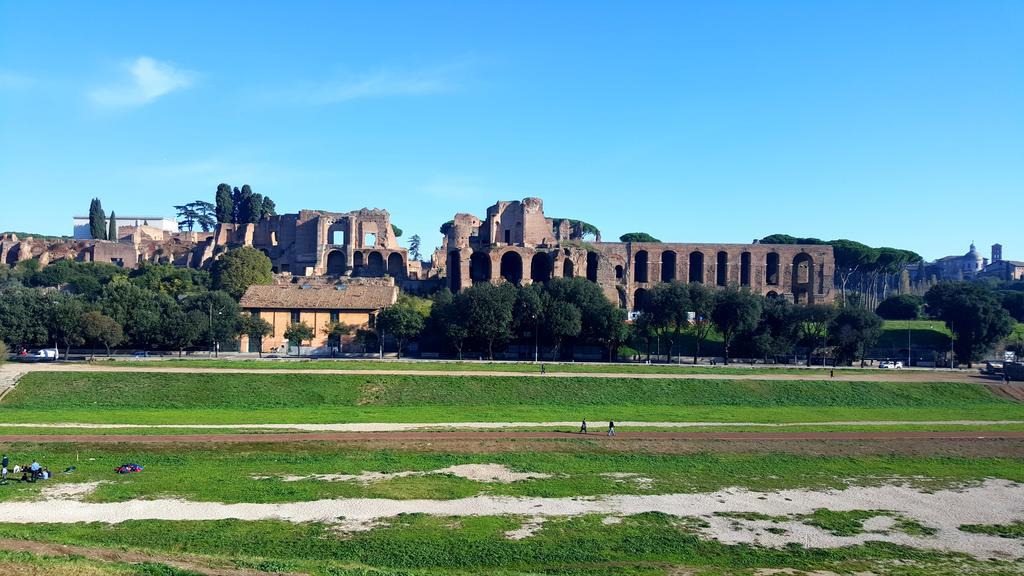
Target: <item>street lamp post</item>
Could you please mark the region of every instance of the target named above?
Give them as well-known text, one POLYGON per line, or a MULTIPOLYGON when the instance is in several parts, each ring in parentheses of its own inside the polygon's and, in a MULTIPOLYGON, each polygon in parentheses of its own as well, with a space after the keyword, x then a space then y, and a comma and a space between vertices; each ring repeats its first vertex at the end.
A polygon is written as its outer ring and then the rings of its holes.
POLYGON ((907 330, 908 342, 908 355, 906 368, 910 368, 912 360, 911 349, 911 329, 910 320, 908 320, 907 330))
POLYGON ((534 332, 535 340, 534 363, 537 363, 539 358, 539 343, 538 339, 539 321, 538 317, 535 313, 532 317, 535 321, 535 328, 534 332))

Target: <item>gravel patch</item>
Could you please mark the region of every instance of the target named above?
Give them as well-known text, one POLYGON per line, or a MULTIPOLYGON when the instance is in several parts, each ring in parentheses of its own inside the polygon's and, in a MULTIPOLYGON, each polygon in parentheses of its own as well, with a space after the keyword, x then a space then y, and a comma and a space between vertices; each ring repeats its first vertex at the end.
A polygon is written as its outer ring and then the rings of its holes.
POLYGON ((93 482, 71 483, 64 483, 47 486, 40 491, 40 495, 45 499, 50 500, 78 500, 94 492, 96 488, 106 482, 98 481, 93 482))
POLYGON ((351 481, 363 483, 371 483, 405 477, 438 474, 447 474, 479 482, 510 483, 525 480, 551 478, 550 474, 531 472, 516 472, 503 465, 497 464, 465 464, 429 471, 404 471, 391 473, 373 472, 363 472, 359 474, 321 474, 276 476, 260 475, 251 477, 256 480, 278 478, 285 482, 293 482, 306 480, 329 481, 351 481))
POLYGON ((538 516, 532 518, 517 529, 505 532, 504 536, 509 539, 514 540, 520 540, 532 536, 540 530, 544 521, 543 517, 538 516))
POLYGON ((843 547, 871 541, 883 541, 914 547, 966 553, 979 558, 1024 559, 1024 541, 960 532, 960 524, 1003 524, 1024 519, 1024 484, 992 479, 966 488, 922 492, 907 485, 867 486, 825 491, 789 490, 765 493, 733 488, 711 493, 654 495, 619 495, 596 498, 527 498, 483 496, 452 500, 341 499, 304 502, 257 504, 230 504, 169 499, 100 503, 53 499, 25 502, 0 502, 0 517, 11 523, 68 523, 85 522, 118 523, 129 520, 276 520, 338 524, 343 517, 345 527, 352 528, 415 512, 445 517, 511 515, 538 518, 564 517, 591 514, 623 517, 650 512, 702 519, 706 527, 695 528, 699 533, 727 544, 753 544, 778 548, 796 543, 811 548, 843 547), (714 514, 752 512, 772 516, 808 514, 819 508, 841 511, 874 509, 889 511, 938 529, 932 536, 912 536, 898 532, 837 537, 800 522, 765 523, 759 525, 714 514), (785 530, 767 531, 769 526, 785 530))

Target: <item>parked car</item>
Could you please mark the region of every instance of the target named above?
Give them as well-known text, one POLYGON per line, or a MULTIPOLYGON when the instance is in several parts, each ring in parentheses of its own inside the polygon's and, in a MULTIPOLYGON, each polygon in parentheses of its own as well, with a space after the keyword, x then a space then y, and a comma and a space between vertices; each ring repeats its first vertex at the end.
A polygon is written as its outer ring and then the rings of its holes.
POLYGON ((904 365, 902 361, 883 361, 879 363, 879 369, 902 369, 904 365))
POLYGON ((24 350, 20 353, 11 357, 11 361, 27 363, 50 362, 57 360, 59 356, 59 352, 55 349, 40 349, 33 353, 24 350))
POLYGON ((133 353, 132 357, 135 358, 146 358, 150 357, 150 353, 147 351, 137 351, 133 353))

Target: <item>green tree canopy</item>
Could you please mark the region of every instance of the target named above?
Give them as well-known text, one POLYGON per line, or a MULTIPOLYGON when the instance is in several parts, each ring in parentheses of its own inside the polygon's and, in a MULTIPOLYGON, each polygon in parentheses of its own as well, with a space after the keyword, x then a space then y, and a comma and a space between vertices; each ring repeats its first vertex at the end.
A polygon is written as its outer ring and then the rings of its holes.
POLYGON ((877 342, 882 333, 882 319, 874 313, 857 307, 844 307, 836 313, 828 328, 829 340, 835 350, 835 363, 849 365, 855 360, 860 359, 862 363, 867 350, 877 342))
POLYGON ((409 237, 409 249, 408 247, 409 256, 415 261, 421 260, 421 237, 417 234, 409 237))
POLYGON ((729 364, 730 350, 734 337, 739 333, 748 332, 755 329, 761 316, 763 298, 752 293, 748 290, 735 287, 728 287, 716 292, 714 307, 711 314, 711 319, 723 337, 724 355, 725 364, 729 364))
POLYGON ((289 324, 284 332, 284 336, 287 341, 295 347, 300 348, 303 342, 309 341, 314 337, 314 333, 311 327, 304 322, 289 324))
POLYGON ((930 316, 944 321, 954 335, 954 351, 958 360, 971 366, 973 362, 980 360, 1000 341, 1008 336, 1012 331, 1014 322, 1010 315, 1002 305, 1001 300, 991 288, 981 283, 962 281, 957 282, 941 282, 932 287, 925 295, 927 309, 930 316))
POLYGON ((915 320, 921 318, 925 303, 924 299, 920 296, 909 294, 902 294, 889 297, 882 301, 876 309, 876 313, 881 317, 887 320, 915 320))
POLYGON ((106 218, 105 213, 102 207, 100 199, 94 197, 91 201, 89 211, 89 222, 90 234, 93 239, 102 240, 107 239, 108 230, 106 224, 106 218))
POLYGON ((661 241, 645 232, 631 232, 622 235, 619 239, 622 242, 651 242, 656 243, 661 241))
POLYGON ((85 313, 82 318, 83 335, 86 341, 94 347, 102 346, 106 351, 108 357, 111 352, 111 347, 116 346, 124 341, 123 327, 113 319, 94 309, 85 313))
POLYGON ((109 223, 109 227, 107 235, 107 239, 111 241, 118 241, 118 225, 116 219, 116 215, 114 211, 112 211, 110 216, 109 223))
POLYGON ((213 289, 222 290, 239 300, 249 286, 269 284, 273 282, 272 264, 269 258, 262 252, 249 246, 233 249, 225 253, 213 263, 211 271, 213 289))
POLYGON ((424 316, 410 303, 401 301, 381 311, 376 320, 376 327, 381 337, 386 334, 395 340, 399 358, 406 342, 419 336, 424 328, 424 316))
POLYGON ((234 202, 232 196, 232 191, 231 186, 225 183, 222 183, 218 185, 215 197, 215 211, 217 222, 222 223, 232 223, 234 220, 234 202))

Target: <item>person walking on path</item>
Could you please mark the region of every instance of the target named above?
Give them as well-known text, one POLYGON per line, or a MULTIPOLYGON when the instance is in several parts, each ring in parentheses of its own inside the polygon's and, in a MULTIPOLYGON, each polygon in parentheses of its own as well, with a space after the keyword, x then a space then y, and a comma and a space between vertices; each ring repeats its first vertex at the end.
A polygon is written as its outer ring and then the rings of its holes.
POLYGON ((585 419, 583 419, 581 425, 580 430, 579 432, 583 434, 587 434, 587 424, 585 419))
POLYGON ((609 421, 608 432, 608 436, 611 437, 615 436, 614 421, 609 421))
POLYGON ((0 468, 5 468, 5 469, 9 467, 9 459, 7 455, 3 454, 1 459, 0 460, 0 468))
POLYGON ((544 364, 542 363, 540 366, 540 372, 542 375, 546 374, 546 368, 544 364))

